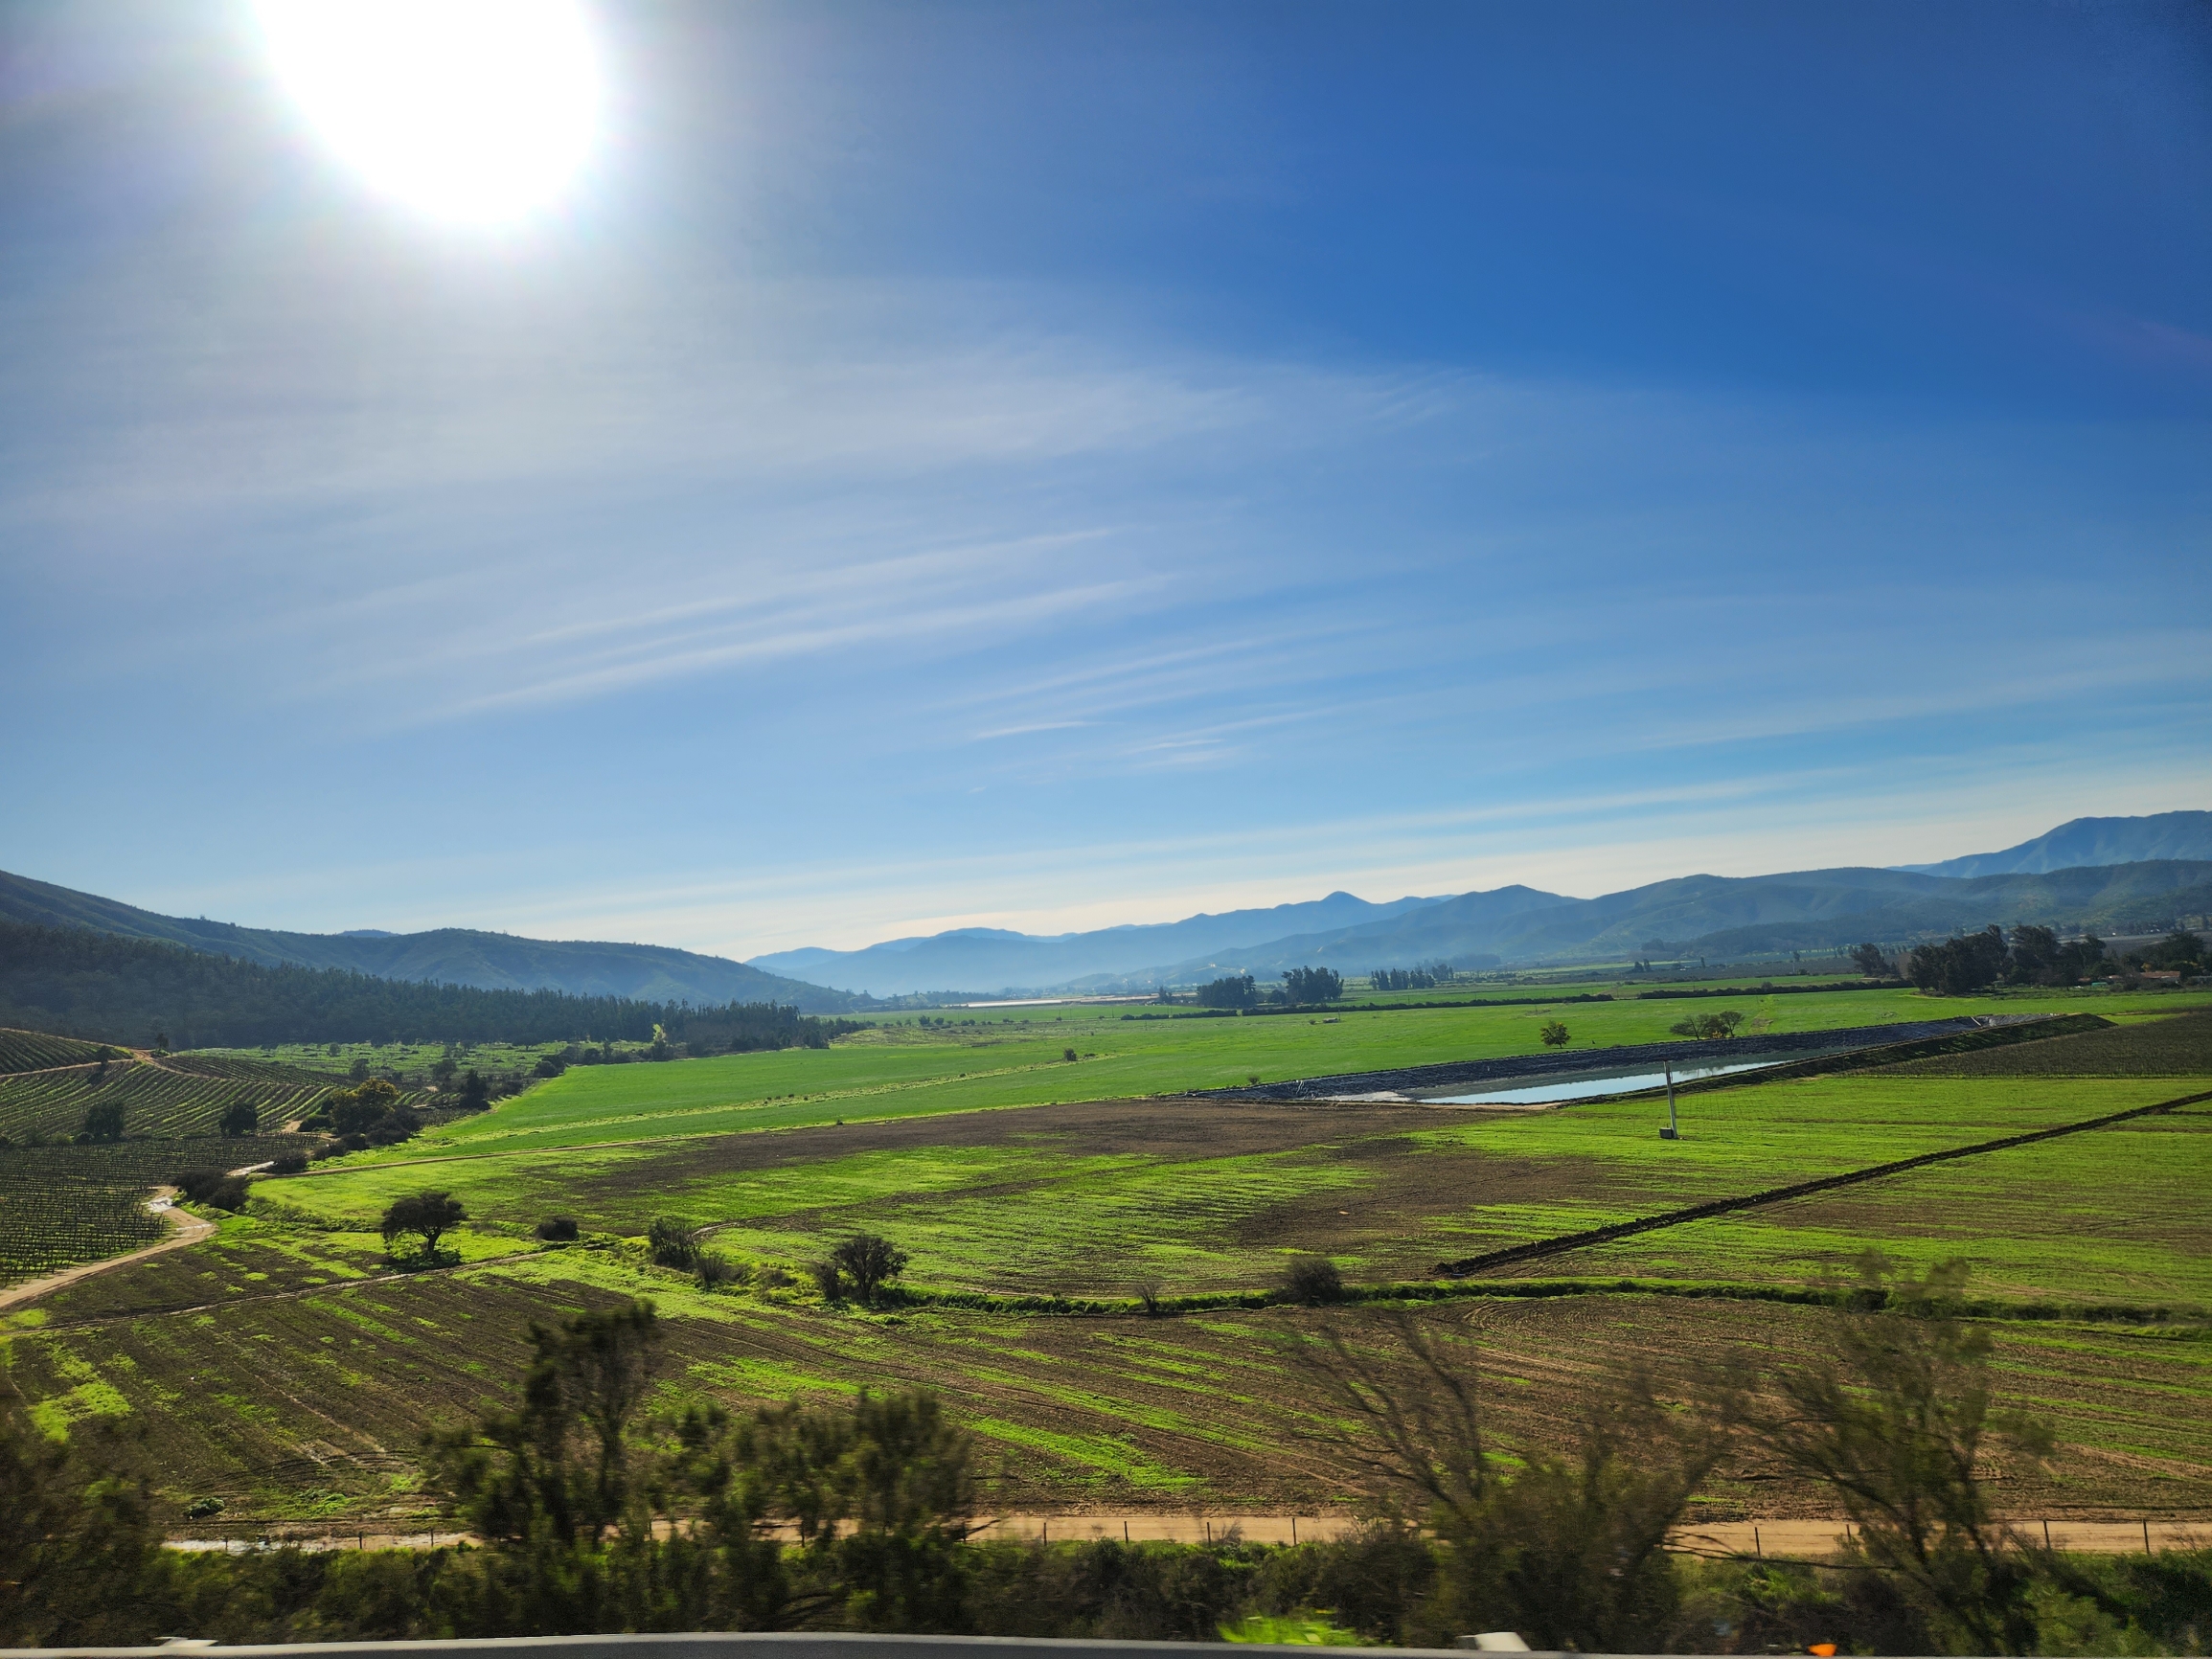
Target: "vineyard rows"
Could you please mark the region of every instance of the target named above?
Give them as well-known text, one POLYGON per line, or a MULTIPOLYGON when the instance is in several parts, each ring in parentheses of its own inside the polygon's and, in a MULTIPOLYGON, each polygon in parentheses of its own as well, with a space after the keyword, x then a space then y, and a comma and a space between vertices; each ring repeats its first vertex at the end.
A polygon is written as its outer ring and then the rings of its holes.
POLYGON ((286 1063, 218 1053, 190 1052, 171 1056, 163 1062, 167 1069, 215 1079, 241 1080, 271 1085, 285 1084, 301 1089, 351 1086, 343 1075, 286 1063))
POLYGON ((174 1138, 215 1134, 224 1109, 241 1098, 254 1103, 262 1128, 272 1129, 302 1116, 335 1084, 328 1078, 302 1083, 294 1076, 211 1078, 148 1064, 125 1061, 68 1071, 0 1077, 0 1136, 11 1142, 72 1136, 83 1127, 87 1111, 96 1104, 113 1102, 124 1105, 125 1138, 174 1138))
MULTIPOLYGON (((101 1260, 159 1240, 167 1225, 145 1208, 152 1187, 171 1182, 182 1167, 194 1162, 192 1148, 169 1143, 98 1147, 16 1148, 0 1160, 0 1286, 83 1262, 101 1260)), ((296 1143, 263 1135, 224 1142, 222 1161, 237 1166, 267 1159, 296 1143)))
POLYGON ((101 1057, 102 1044, 17 1030, 0 1029, 0 1074, 17 1073, 93 1062, 101 1057))

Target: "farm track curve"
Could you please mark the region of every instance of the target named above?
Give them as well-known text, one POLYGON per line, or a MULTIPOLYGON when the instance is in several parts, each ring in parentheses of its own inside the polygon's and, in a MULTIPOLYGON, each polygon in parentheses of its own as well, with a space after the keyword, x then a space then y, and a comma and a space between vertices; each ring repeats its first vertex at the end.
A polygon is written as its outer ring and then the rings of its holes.
POLYGON ((154 1199, 148 1208, 156 1208, 172 1230, 169 1237, 138 1250, 94 1261, 77 1264, 47 1276, 0 1290, 0 1311, 21 1307, 44 1296, 100 1273, 195 1243, 215 1233, 217 1224, 175 1207, 176 1188, 162 1185, 154 1190, 154 1199))

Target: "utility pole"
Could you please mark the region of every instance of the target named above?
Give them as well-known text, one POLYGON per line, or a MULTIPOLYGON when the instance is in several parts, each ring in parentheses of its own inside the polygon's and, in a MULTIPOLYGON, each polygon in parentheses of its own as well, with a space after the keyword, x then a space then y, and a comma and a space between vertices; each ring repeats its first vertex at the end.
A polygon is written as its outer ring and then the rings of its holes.
POLYGON ((1672 1141, 1678 1139, 1675 1090, 1672 1078, 1671 1063, 1666 1063, 1665 1070, 1669 1116, 1668 1125, 1660 1131, 1660 1139, 1672 1141))

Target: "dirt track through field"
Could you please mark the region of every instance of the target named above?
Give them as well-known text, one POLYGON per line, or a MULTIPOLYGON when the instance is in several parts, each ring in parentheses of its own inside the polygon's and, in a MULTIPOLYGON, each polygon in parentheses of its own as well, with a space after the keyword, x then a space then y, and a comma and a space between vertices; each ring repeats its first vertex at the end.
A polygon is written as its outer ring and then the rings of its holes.
POLYGON ((1514 1246, 1436 1265, 1439 1276, 1460 1278, 1498 1266, 1513 1265, 1630 1237, 1848 1187, 1946 1162, 2008 1149, 2095 1129, 2212 1100, 2212 1092, 2202 1092, 2080 1122, 1937 1151, 1869 1168, 1670 1212, 1654 1216, 1514 1246))
MULTIPOLYGON (((978 1524, 972 1536, 987 1540, 1168 1542, 1197 1544, 1237 1538, 1250 1544, 1291 1545, 1339 1539, 1357 1531, 1360 1518, 1345 1511, 1258 1514, 1236 1512, 1207 1514, 1141 1511, 1125 1512, 1014 1513, 992 1516, 978 1524)), ((1684 1525, 1668 1534, 1668 1548, 1678 1553, 1710 1557, 1829 1560, 1843 1555, 1852 1529, 1840 1519, 1771 1519, 1684 1525)), ((266 1542, 309 1551, 424 1549, 476 1540, 468 1534, 417 1523, 414 1531, 379 1530, 332 1524, 317 1528, 287 1524, 233 1523, 223 1537, 172 1537, 169 1547, 193 1552, 246 1552, 266 1542)), ((2201 1524, 2164 1521, 2043 1521, 2030 1516, 2011 1522, 2026 1542, 2079 1554, 2126 1555, 2203 1549, 2212 1532, 2201 1524)))

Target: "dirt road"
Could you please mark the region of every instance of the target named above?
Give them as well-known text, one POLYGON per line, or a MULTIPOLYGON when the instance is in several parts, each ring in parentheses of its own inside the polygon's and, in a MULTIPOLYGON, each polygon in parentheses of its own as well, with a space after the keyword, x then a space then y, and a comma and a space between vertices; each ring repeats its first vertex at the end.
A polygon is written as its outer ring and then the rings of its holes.
POLYGON ((176 1188, 164 1186, 156 1188, 147 1206, 149 1211, 163 1216, 172 1230, 168 1238, 139 1250, 95 1261, 79 1264, 37 1279, 0 1290, 0 1311, 23 1307, 54 1291, 96 1274, 196 1242, 216 1231, 216 1224, 175 1208, 176 1188))
MULTIPOLYGON (((1249 1543, 1285 1544, 1339 1538, 1357 1527, 1357 1518, 1342 1512, 1299 1515, 1217 1514, 1135 1511, 1079 1514, 1005 1514, 978 1527, 976 1536, 1081 1542, 1096 1538, 1197 1543, 1221 1539, 1234 1533, 1249 1543)), ((169 1547, 189 1551, 251 1551, 268 1543, 312 1550, 421 1549, 473 1540, 459 1531, 434 1532, 417 1520, 412 1531, 355 1527, 337 1522, 319 1524, 239 1522, 208 1529, 229 1535, 171 1538, 169 1547)), ((1842 1552, 1846 1524, 1836 1520, 1767 1520, 1687 1526, 1670 1534, 1669 1548, 1681 1553, 1710 1556, 1756 1556, 1802 1560, 1830 1559, 1842 1552)), ((2012 1523, 2029 1542, 2047 1541, 2058 1549, 2088 1554, 2122 1555, 2202 1548, 2212 1537, 2212 1524, 2165 1521, 2027 1521, 2012 1523)))

